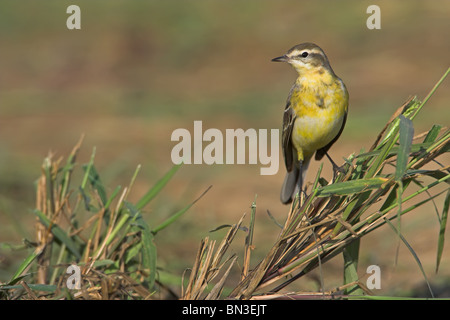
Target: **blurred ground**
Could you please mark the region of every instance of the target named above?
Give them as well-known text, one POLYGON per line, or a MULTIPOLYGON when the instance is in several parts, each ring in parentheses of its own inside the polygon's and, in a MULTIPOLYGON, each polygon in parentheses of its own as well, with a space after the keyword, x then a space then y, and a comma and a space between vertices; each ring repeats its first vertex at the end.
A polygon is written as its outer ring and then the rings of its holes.
MULTIPOLYGON (((280 129, 284 102, 296 75, 288 66, 269 62, 297 43, 314 41, 326 51, 335 72, 345 81, 350 94, 350 112, 346 127, 339 141, 331 150, 332 157, 339 160, 363 148, 368 149, 376 135, 394 111, 412 94, 423 99, 449 66, 450 41, 446 32, 450 29, 450 3, 446 1, 409 1, 407 6, 401 1, 376 1, 381 9, 381 30, 368 30, 366 9, 374 1, 229 1, 137 2, 123 1, 93 2, 77 0, 82 12, 82 30, 70 31, 66 28, 66 3, 51 1, 31 2, 19 5, 14 2, 1 2, 0 7, 0 195, 0 242, 19 243, 22 238, 33 239, 34 180, 39 176, 41 162, 51 149, 58 156, 66 156, 83 132, 85 136, 80 162, 87 162, 93 147, 97 148, 96 165, 111 190, 118 184, 126 186, 139 162, 143 166, 132 195, 136 200, 171 167, 171 132, 179 127, 193 131, 193 120, 202 120, 204 128, 280 129)), ((183 167, 149 209, 149 218, 157 222, 195 198, 211 184, 211 191, 187 213, 178 224, 157 238, 161 266, 173 272, 180 272, 191 265, 201 237, 219 225, 235 223, 249 208, 256 194, 258 207, 254 254, 262 256, 276 237, 278 229, 266 215, 267 209, 281 222, 289 210, 279 203, 279 190, 285 173, 280 152, 280 171, 274 176, 260 176, 259 165, 192 165, 183 167)), ((391 230, 378 230, 362 241, 361 275, 369 264, 382 265, 383 279, 382 293, 406 291, 424 282, 420 271, 407 249, 401 244, 396 267, 397 238, 391 230)), ((428 212, 417 211, 407 216, 403 225, 405 235, 420 257, 429 278, 439 284, 450 280, 450 257, 444 253, 440 274, 434 275, 438 227, 435 209, 430 204, 428 212)), ((450 92, 447 78, 415 123, 416 132, 427 130, 435 123, 448 126, 450 117, 450 92)), ((7 280, 22 254, 0 250, 0 281, 7 280)), ((327 290, 341 284, 341 264, 338 258, 324 267, 327 290)), ((318 290, 312 281, 298 284, 301 290, 318 290)), ((331 178, 330 164, 324 162, 324 177, 331 178)), ((315 174, 318 163, 310 166, 309 178, 315 174)), ((442 198, 435 205, 442 211, 442 198)))

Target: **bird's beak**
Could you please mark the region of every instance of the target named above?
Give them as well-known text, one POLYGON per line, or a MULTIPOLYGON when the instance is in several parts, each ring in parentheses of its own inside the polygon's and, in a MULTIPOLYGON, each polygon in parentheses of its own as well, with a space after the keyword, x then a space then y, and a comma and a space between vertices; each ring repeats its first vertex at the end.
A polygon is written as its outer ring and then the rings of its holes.
POLYGON ((286 62, 290 59, 285 55, 278 57, 272 59, 271 61, 276 62, 286 62))

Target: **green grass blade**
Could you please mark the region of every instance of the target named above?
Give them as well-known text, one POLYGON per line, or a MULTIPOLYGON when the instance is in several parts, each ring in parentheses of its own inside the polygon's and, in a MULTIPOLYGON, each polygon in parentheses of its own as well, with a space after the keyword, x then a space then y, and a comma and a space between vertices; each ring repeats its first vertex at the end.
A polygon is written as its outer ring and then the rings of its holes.
MULTIPOLYGON (((431 177, 437 180, 439 180, 446 177, 447 175, 444 171, 436 170, 408 170, 407 173, 409 175, 422 175, 431 177)), ((450 184, 450 180, 448 179, 443 181, 450 184)))
POLYGON ((414 134, 414 130, 413 126, 412 121, 408 119, 402 115, 399 116, 400 121, 399 136, 399 147, 397 156, 397 160, 395 176, 395 180, 398 181, 402 178, 405 172, 407 165, 410 151, 414 134))
MULTIPOLYGON (((399 125, 399 120, 398 115, 389 125, 387 129, 387 131, 383 139, 378 145, 378 149, 382 146, 386 145, 388 141, 395 142, 397 138, 398 129, 399 125)), ((418 109, 422 102, 417 99, 417 97, 413 97, 413 98, 409 100, 407 104, 402 108, 401 113, 402 114, 406 117, 412 119, 409 117, 414 111, 418 110, 418 109)))
MULTIPOLYGON (((424 150, 428 148, 432 145, 433 141, 429 141, 425 142, 425 141, 422 143, 412 144, 410 148, 410 152, 412 153, 417 152, 424 150)), ((367 152, 359 154, 355 157, 359 159, 364 158, 371 157, 379 155, 381 152, 381 150, 375 150, 373 151, 367 152)), ((386 158, 388 158, 394 155, 397 155, 399 151, 399 147, 398 146, 394 146, 386 156, 386 158)))
POLYGON ((75 167, 76 158, 81 147, 82 142, 84 138, 83 134, 80 139, 73 149, 68 158, 66 162, 66 164, 62 169, 61 173, 62 177, 61 182, 60 201, 61 200, 65 197, 69 190, 69 187, 72 173, 75 167))
POLYGON ((385 219, 386 222, 395 232, 408 249, 413 256, 416 262, 419 267, 422 274, 426 282, 432 298, 434 298, 434 294, 432 290, 429 282, 421 262, 419 258, 413 249, 401 233, 399 233, 397 228, 387 219, 385 219))
POLYGON ((334 195, 346 195, 363 192, 367 190, 380 188, 387 180, 387 179, 379 177, 374 178, 366 179, 361 179, 350 181, 346 181, 325 186, 318 189, 317 197, 328 197, 334 195))
MULTIPOLYGON (((56 291, 57 287, 56 285, 38 284, 33 284, 27 283, 30 289, 38 291, 48 292, 53 293, 56 291)), ((22 285, 8 285, 6 286, 0 286, 0 290, 20 289, 24 289, 22 285)))
POLYGON ((86 167, 85 173, 83 177, 83 179, 81 185, 81 189, 84 190, 86 186, 89 176, 91 167, 93 166, 96 150, 96 149, 94 146, 90 161, 86 167))
POLYGON ((8 283, 8 285, 13 285, 19 281, 23 278, 22 274, 37 257, 42 251, 41 250, 39 251, 36 249, 22 262, 13 275, 8 283))
POLYGON ((244 252, 243 266, 242 273, 242 278, 246 277, 247 276, 250 269, 250 259, 253 243, 253 239, 254 229, 256 214, 256 200, 257 196, 255 194, 255 198, 251 206, 251 211, 250 222, 248 231, 247 235, 245 239, 244 252))
POLYGON ((96 190, 102 202, 102 205, 105 206, 108 200, 106 190, 100 178, 100 176, 98 172, 93 164, 89 164, 86 168, 86 172, 88 173, 88 179, 94 190, 96 190))
MULTIPOLYGON (((396 188, 397 194, 397 208, 398 206, 397 213, 397 233, 401 235, 401 221, 402 209, 402 205, 403 201, 402 200, 404 187, 403 189, 403 183, 401 180, 397 182, 397 190, 396 188)), ((395 261, 395 265, 397 265, 397 261, 400 245, 400 240, 399 238, 397 245, 396 256, 395 261)))
POLYGON ((153 289, 156 277, 157 253, 157 249, 154 243, 154 235, 148 225, 142 217, 139 211, 131 203, 124 201, 124 203, 127 208, 134 217, 136 217, 134 224, 141 232, 141 244, 142 264, 144 269, 148 269, 149 273, 147 279, 149 284, 149 288, 153 289))
POLYGON ((135 256, 141 252, 142 248, 142 244, 141 241, 126 251, 124 260, 126 265, 127 264, 135 257, 135 256))
POLYGON ((444 205, 440 222, 440 228, 438 240, 437 260, 436 261, 436 273, 438 272, 444 246, 445 236, 446 227, 448 215, 450 202, 450 189, 447 193, 444 203, 444 205))
MULTIPOLYGON (((359 256, 360 240, 356 239, 346 246, 343 251, 344 263, 344 284, 348 284, 359 280, 359 276, 357 270, 359 256)), ((359 295, 363 295, 363 291, 359 286, 355 285, 345 290, 345 294, 359 295)))
POLYGON ((117 186, 113 191, 111 195, 107 201, 104 206, 105 213, 104 215, 105 223, 107 226, 110 222, 110 219, 111 211, 109 208, 112 202, 117 196, 118 195, 120 190, 121 190, 121 186, 117 186))
POLYGON ((198 198, 188 205, 182 209, 172 215, 152 230, 152 233, 155 234, 164 229, 174 222, 179 218, 188 210, 199 200, 210 190, 212 186, 211 186, 207 188, 207 190, 202 193, 198 198))
MULTIPOLYGON (((449 179, 450 179, 450 174, 448 174, 440 179, 433 182, 429 184, 402 199, 402 203, 410 200, 422 193, 426 192, 432 188, 449 179)), ((380 214, 384 214, 393 209, 397 206, 397 202, 393 200, 392 204, 388 205, 381 210, 380 209, 380 214)), ((436 197, 435 196, 431 197, 430 197, 416 205, 412 206, 415 208, 432 199, 436 197)), ((393 199, 397 199, 396 197, 393 199)))
POLYGON ((139 210, 146 206, 164 187, 178 170, 181 166, 181 164, 177 165, 175 165, 150 189, 137 203, 135 208, 139 210))
POLYGON ((56 224, 52 224, 50 220, 40 211, 38 210, 34 210, 34 212, 38 217, 45 227, 49 228, 51 225, 51 231, 54 236, 62 243, 66 245, 67 249, 79 260, 81 259, 81 256, 79 252, 77 247, 70 237, 66 234, 67 233, 56 224))
POLYGON ((392 189, 388 196, 381 207, 380 206, 380 211, 383 212, 386 208, 390 207, 395 206, 395 203, 399 203, 395 200, 397 200, 397 191, 398 185, 396 184, 392 189))
MULTIPOLYGON (((404 127, 408 128, 409 126, 407 122, 401 119, 407 119, 405 116, 401 115, 391 123, 391 127, 380 145, 381 147, 379 155, 376 157, 367 171, 365 177, 370 178, 374 177, 377 172, 382 169, 383 164, 388 156, 392 151, 398 139, 398 132, 400 129, 402 122, 404 127)), ((413 98, 409 104, 403 111, 404 115, 408 115, 418 108, 420 102, 413 98)), ((402 130, 406 130, 405 128, 402 130)), ((405 136, 408 137, 408 135, 405 136)))
POLYGON ((442 127, 441 125, 436 125, 436 124, 432 126, 432 127, 427 134, 423 142, 426 143, 431 143, 435 141, 438 136, 439 133, 442 127))
POLYGON ((412 120, 416 117, 418 113, 427 102, 437 89, 445 79, 450 72, 450 68, 447 69, 447 70, 441 78, 432 89, 428 94, 412 116, 409 118, 412 120))

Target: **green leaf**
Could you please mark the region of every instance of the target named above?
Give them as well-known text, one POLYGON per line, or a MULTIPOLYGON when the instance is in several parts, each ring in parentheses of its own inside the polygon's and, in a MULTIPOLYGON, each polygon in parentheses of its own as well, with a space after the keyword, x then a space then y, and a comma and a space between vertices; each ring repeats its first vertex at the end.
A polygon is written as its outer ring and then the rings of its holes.
MULTIPOLYGON (((448 175, 447 174, 440 170, 425 170, 421 169, 419 170, 408 170, 407 173, 409 175, 425 175, 433 178, 437 180, 439 180, 446 177, 448 175)), ((445 183, 450 183, 450 179, 447 179, 443 181, 447 182, 445 183)))
POLYGON ((95 267, 99 267, 112 265, 116 262, 110 259, 104 259, 102 260, 98 260, 94 262, 93 266, 95 267))
MULTIPOLYGON (((412 144, 410 149, 410 153, 413 153, 425 150, 431 146, 433 142, 426 142, 422 143, 412 144)), ((375 150, 370 152, 362 153, 356 156, 357 159, 371 157, 381 154, 381 150, 375 150)), ((385 158, 389 158, 390 156, 397 155, 399 151, 400 148, 397 146, 393 146, 385 158)))
POLYGON ((89 181, 92 186, 97 192, 102 202, 103 206, 105 206, 108 200, 107 193, 106 195, 106 190, 100 178, 100 176, 94 165, 93 164, 85 168, 87 171, 89 167, 90 168, 88 172, 89 172, 88 177, 89 181))
POLYGON ((34 212, 38 217, 45 227, 49 228, 51 225, 51 231, 54 236, 62 243, 64 243, 69 251, 79 260, 81 259, 81 256, 79 252, 77 247, 70 237, 66 234, 67 233, 56 224, 52 224, 50 220, 40 211, 38 210, 34 210, 34 212))
POLYGON ((413 120, 418 113, 431 97, 437 89, 442 83, 448 75, 450 72, 450 66, 440 79, 435 85, 422 102, 417 108, 415 111, 415 113, 410 116, 410 119, 413 120))
POLYGON ((383 166, 386 159, 394 146, 397 139, 397 135, 399 127, 398 122, 399 124, 398 118, 392 123, 393 127, 387 136, 382 144, 380 144, 380 154, 375 158, 365 174, 365 178, 371 178, 375 176, 375 174, 381 170, 383 166))
POLYGON ((146 206, 164 187, 178 170, 181 166, 181 164, 177 165, 175 165, 150 189, 137 203, 135 208, 139 210, 146 206))
POLYGON ((399 138, 399 147, 397 157, 397 163, 396 167, 395 180, 398 181, 402 178, 405 172, 407 165, 413 137, 414 133, 413 122, 402 115, 399 116, 400 121, 399 138))
POLYGON ((174 222, 179 218, 188 210, 199 200, 209 191, 212 186, 211 186, 207 188, 207 190, 202 193, 198 198, 188 205, 182 209, 172 215, 152 230, 152 233, 155 234, 164 229, 174 222))
MULTIPOLYGON (((391 191, 381 207, 380 208, 380 212, 384 212, 388 208, 392 209, 393 208, 399 204, 398 197, 398 192, 397 190, 399 186, 399 184, 395 184, 391 190, 391 191)), ((403 188, 406 189, 412 180, 413 179, 405 179, 401 182, 403 183, 403 188)), ((402 199, 399 200, 402 201, 402 199)))
MULTIPOLYGON (((28 287, 33 290, 47 292, 53 293, 56 291, 57 287, 56 285, 38 284, 31 284, 27 283, 28 287)), ((0 290, 19 289, 23 289, 23 286, 21 285, 8 285, 6 286, 0 286, 0 290)))
POLYGON ((361 179, 350 181, 346 181, 329 185, 322 187, 318 188, 317 197, 328 197, 334 195, 346 195, 363 192, 367 190, 380 188, 388 180, 380 177, 375 178, 365 179, 361 179))
MULTIPOLYGON (((349 284, 355 282, 359 280, 359 276, 357 270, 359 255, 360 240, 356 239, 346 246, 343 251, 344 263, 344 284, 349 284)), ((363 291, 357 284, 345 290, 346 294, 358 295, 362 295, 363 291)))
POLYGON ((420 260, 419 258, 413 249, 401 233, 399 233, 396 227, 387 219, 385 219, 386 223, 392 228, 402 241, 408 249, 413 256, 416 261, 416 262, 420 269, 425 281, 426 281, 429 290, 432 297, 434 298, 434 295, 427 277, 420 260))
POLYGON ((149 283, 149 288, 153 289, 156 277, 157 251, 156 246, 154 243, 154 235, 148 225, 143 218, 139 211, 131 203, 124 201, 125 205, 133 216, 136 217, 134 225, 141 231, 141 242, 142 246, 141 250, 142 258, 142 264, 144 268, 149 270, 149 275, 147 279, 149 283))
POLYGON ((440 221, 440 228, 438 242, 437 258, 436 265, 436 273, 438 272, 444 246, 445 236, 446 227, 448 215, 450 202, 450 189, 447 193, 444 203, 442 214, 440 221))
POLYGON ((125 258, 125 264, 128 264, 131 259, 132 259, 141 251, 142 247, 142 243, 140 242, 135 245, 134 245, 129 249, 126 251, 125 258))
POLYGON ((111 195, 107 201, 104 205, 105 212, 104 215, 105 224, 108 225, 109 225, 110 221, 111 211, 109 208, 112 202, 117 196, 121 188, 121 186, 117 186, 114 190, 111 195))
POLYGON ((82 197, 85 209, 89 212, 94 212, 99 210, 94 206, 91 203, 91 199, 89 196, 81 186, 78 189, 81 196, 82 197))
POLYGON ((85 174, 83 177, 83 179, 81 185, 81 189, 85 189, 87 183, 91 168, 93 166, 96 150, 96 149, 94 146, 90 161, 86 167, 85 165, 85 174))
POLYGON ((243 267, 242 276, 247 276, 250 269, 250 262, 251 252, 253 244, 253 240, 254 228, 256 216, 256 200, 257 196, 255 194, 255 198, 251 206, 251 212, 249 228, 247 235, 245 238, 244 250, 244 254, 243 267))
POLYGON ((431 143, 435 141, 442 127, 441 125, 437 125, 435 124, 429 131, 423 142, 426 143, 431 143))
POLYGON ((27 257, 20 265, 14 274, 11 278, 11 279, 8 283, 9 285, 13 285, 19 281, 27 275, 22 275, 22 274, 34 260, 42 251, 42 250, 37 251, 37 249, 27 257))

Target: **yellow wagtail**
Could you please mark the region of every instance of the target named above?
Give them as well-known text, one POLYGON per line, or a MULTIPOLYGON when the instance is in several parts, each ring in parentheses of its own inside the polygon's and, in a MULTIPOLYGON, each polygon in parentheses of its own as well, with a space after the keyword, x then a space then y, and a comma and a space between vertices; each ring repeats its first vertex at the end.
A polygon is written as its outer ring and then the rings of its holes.
POLYGON ((283 118, 282 146, 287 172, 281 192, 281 203, 288 204, 302 188, 308 166, 314 153, 316 160, 321 160, 325 154, 332 163, 334 172, 339 168, 329 156, 327 152, 341 134, 346 123, 348 104, 348 93, 342 80, 334 73, 324 52, 320 47, 312 43, 304 43, 293 47, 285 55, 272 59, 272 61, 288 62, 297 71, 298 76, 288 96, 283 118))

